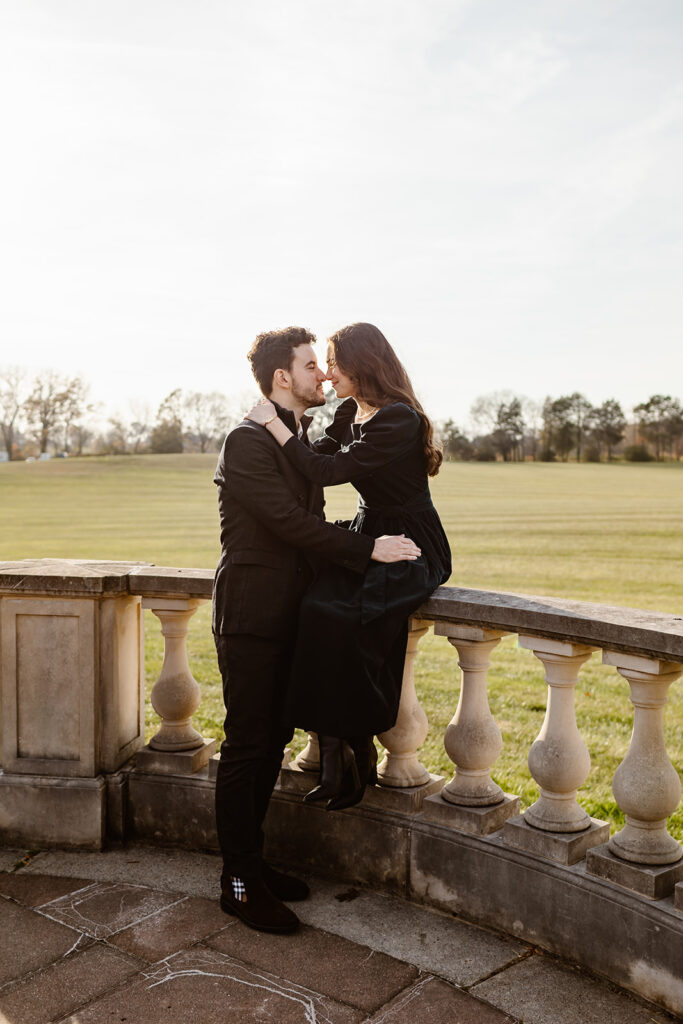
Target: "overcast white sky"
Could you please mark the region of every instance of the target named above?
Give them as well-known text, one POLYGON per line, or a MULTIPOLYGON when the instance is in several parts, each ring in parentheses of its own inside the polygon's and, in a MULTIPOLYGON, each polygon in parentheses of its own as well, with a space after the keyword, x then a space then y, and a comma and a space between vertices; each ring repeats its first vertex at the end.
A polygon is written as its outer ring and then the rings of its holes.
POLYGON ((683 2, 673 0, 122 0, 0 0, 0 92, 2 107, 0 274, 0 362, 83 374, 109 408, 125 410, 129 397, 155 404, 173 388, 242 392, 252 385, 244 352, 260 330, 292 324, 308 325, 322 339, 342 323, 367 319, 382 328, 403 359, 429 412, 464 422, 474 397, 503 387, 538 399, 580 389, 594 402, 614 395, 628 407, 658 391, 683 396, 683 213, 683 2))

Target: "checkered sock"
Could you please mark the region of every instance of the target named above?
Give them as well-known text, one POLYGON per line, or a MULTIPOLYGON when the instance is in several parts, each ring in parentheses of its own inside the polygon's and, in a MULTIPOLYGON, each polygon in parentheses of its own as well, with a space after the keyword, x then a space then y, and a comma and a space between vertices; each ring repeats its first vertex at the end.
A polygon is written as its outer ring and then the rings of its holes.
POLYGON ((244 882, 241 878, 234 876, 230 876, 231 883, 235 899, 239 902, 247 902, 246 886, 244 882))

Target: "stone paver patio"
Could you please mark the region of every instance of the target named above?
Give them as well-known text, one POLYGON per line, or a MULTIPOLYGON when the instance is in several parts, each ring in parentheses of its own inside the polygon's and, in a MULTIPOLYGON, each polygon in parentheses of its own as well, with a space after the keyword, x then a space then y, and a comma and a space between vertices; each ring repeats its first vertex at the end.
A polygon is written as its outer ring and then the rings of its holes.
POLYGON ((273 936, 255 932, 221 912, 216 900, 220 861, 208 855, 135 846, 96 854, 0 850, 0 1024, 148 1024, 183 1024, 196 1018, 206 1024, 269 1022, 280 1024, 588 1024, 617 1020, 622 1024, 664 1024, 676 1018, 521 942, 480 929, 456 918, 377 893, 312 879, 312 898, 294 907, 305 924, 294 936, 273 936))

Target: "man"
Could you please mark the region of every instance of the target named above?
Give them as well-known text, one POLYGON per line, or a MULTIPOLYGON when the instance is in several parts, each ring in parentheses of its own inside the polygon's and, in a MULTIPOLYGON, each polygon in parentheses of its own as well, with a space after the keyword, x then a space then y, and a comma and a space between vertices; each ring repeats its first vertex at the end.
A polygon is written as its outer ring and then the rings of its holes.
MULTIPOLYGON (((282 725, 282 709, 295 641, 298 606, 321 556, 362 574, 371 558, 388 563, 414 557, 419 551, 411 541, 401 537, 373 538, 323 522, 323 490, 307 481, 291 464, 268 430, 245 420, 228 434, 219 458, 215 478, 218 487, 222 551, 214 582, 213 628, 226 705, 225 740, 222 745, 216 783, 217 830, 223 857, 221 907, 255 929, 274 932, 291 932, 298 926, 298 917, 281 901, 303 899, 309 894, 304 882, 278 872, 262 860, 263 821, 291 731, 282 725)), ((307 408, 324 405, 323 375, 313 351, 314 335, 302 328, 293 327, 260 334, 247 355, 261 392, 275 404, 278 416, 305 441, 309 418, 303 415, 307 408)))

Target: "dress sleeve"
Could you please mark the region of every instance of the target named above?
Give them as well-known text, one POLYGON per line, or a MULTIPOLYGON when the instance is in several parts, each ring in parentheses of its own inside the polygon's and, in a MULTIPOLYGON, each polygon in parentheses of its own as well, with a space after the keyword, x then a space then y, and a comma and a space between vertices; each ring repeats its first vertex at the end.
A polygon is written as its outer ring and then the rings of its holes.
POLYGON ((325 485, 334 485, 360 479, 400 458, 413 446, 420 428, 420 418, 412 408, 402 403, 393 403, 381 409, 361 428, 360 437, 334 454, 321 454, 308 448, 293 436, 283 447, 283 451, 300 472, 310 480, 325 485))
POLYGON ((357 407, 355 399, 347 399, 337 407, 332 423, 327 427, 323 435, 311 444, 311 448, 318 454, 333 455, 339 450, 355 414, 357 407))

